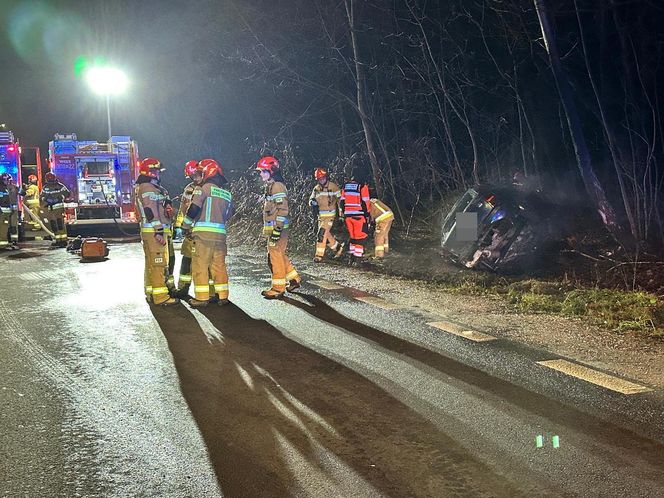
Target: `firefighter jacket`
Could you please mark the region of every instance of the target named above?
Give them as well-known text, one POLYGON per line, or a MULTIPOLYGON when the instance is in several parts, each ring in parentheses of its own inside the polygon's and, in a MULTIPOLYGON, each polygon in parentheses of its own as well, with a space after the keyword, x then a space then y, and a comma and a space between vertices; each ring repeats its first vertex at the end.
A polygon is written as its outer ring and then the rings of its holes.
POLYGON ((354 181, 350 181, 345 183, 341 193, 340 201, 344 216, 357 216, 361 215, 369 217, 370 205, 369 189, 367 185, 354 181))
POLYGON ((341 193, 339 186, 333 182, 329 181, 324 185, 318 184, 314 187, 309 199, 309 205, 313 207, 317 207, 319 218, 331 218, 335 216, 341 193))
POLYGON ((4 183, 0 183, 0 213, 8 214, 12 211, 11 206, 10 199, 10 195, 7 187, 4 183))
POLYGON ((135 191, 135 200, 136 208, 142 233, 146 233, 150 232, 163 235, 165 230, 169 228, 171 220, 166 213, 165 207, 167 204, 168 197, 164 194, 165 190, 158 185, 152 182, 151 178, 141 175, 136 182, 135 191))
POLYGON ((289 228, 289 220, 288 216, 289 212, 288 206, 287 191, 285 184, 281 182, 271 180, 266 185, 264 198, 263 221, 264 219, 263 231, 264 235, 269 236, 275 227, 281 230, 289 228))
POLYGON ((181 228, 187 212, 191 204, 192 199, 196 185, 192 182, 185 187, 180 199, 180 205, 179 209, 174 225, 175 228, 181 228))
POLYGON ((7 186, 7 190, 9 194, 10 206, 13 210, 17 210, 18 208, 19 190, 17 186, 13 183, 9 183, 7 186))
POLYGON ((392 210, 380 200, 373 198, 370 201, 370 217, 373 222, 377 223, 394 217, 392 210))
POLYGON ((25 190, 22 194, 23 195, 28 206, 34 206, 39 204, 39 199, 40 195, 39 188, 37 184, 29 184, 25 190))
POLYGON ((230 192, 222 188, 222 179, 218 175, 211 178, 200 186, 195 186, 191 202, 184 219, 182 227, 184 231, 191 229, 192 233, 203 239, 223 239, 226 234, 226 224, 232 214, 232 197, 230 192))
POLYGON ((65 199, 71 195, 71 193, 68 188, 58 181, 45 183, 41 192, 40 199, 44 205, 53 210, 56 209, 64 209, 65 205, 64 204, 65 199))

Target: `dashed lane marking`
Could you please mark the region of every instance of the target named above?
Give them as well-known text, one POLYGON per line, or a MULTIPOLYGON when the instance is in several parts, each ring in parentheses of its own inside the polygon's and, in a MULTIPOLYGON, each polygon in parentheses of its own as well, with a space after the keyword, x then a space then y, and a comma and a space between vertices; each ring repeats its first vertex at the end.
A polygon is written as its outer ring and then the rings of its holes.
POLYGON ((379 307, 386 310, 391 310, 402 309, 406 307, 406 306, 391 302, 383 299, 379 297, 371 296, 359 296, 354 299, 379 307))
POLYGON ((435 322, 430 322, 426 324, 444 331, 470 340, 476 342, 486 342, 496 340, 496 337, 491 336, 482 332, 470 329, 470 328, 446 321, 439 321, 435 322))
POLYGON ((306 282, 311 283, 321 288, 328 290, 337 290, 342 289, 345 287, 332 281, 327 280, 323 279, 312 279, 306 282))
POLYGON ((570 376, 578 378, 585 381, 620 393, 628 395, 652 391, 652 389, 581 365, 562 359, 540 361, 536 362, 541 365, 558 371, 570 376))

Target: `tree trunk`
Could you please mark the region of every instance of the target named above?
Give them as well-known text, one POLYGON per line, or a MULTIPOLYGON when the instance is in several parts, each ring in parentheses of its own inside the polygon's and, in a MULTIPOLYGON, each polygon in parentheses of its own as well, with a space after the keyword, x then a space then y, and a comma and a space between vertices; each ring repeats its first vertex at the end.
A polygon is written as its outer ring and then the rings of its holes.
POLYGON ((377 157, 373 136, 371 130, 371 124, 368 113, 368 108, 366 100, 366 77, 365 66, 362 62, 360 56, 355 27, 354 8, 354 0, 344 0, 349 26, 350 35, 355 65, 356 74, 357 102, 366 142, 367 150, 371 166, 372 174, 377 194, 381 198, 383 194, 381 172, 377 157))
POLYGON ((618 241, 631 247, 632 245, 619 225, 615 212, 608 200, 603 188, 594 172, 589 151, 585 139, 579 115, 572 94, 571 86, 563 69, 557 47, 555 33, 549 10, 545 0, 534 0, 534 2, 551 67, 565 113, 576 156, 579 169, 586 190, 606 227, 618 241))

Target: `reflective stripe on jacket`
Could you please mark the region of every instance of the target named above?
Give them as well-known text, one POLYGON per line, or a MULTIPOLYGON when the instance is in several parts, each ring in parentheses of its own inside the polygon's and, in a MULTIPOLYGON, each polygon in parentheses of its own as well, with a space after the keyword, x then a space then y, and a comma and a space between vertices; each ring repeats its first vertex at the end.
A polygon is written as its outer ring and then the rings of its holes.
POLYGON ((185 187, 180 199, 180 205, 179 209, 174 225, 177 228, 181 227, 192 200, 192 199, 196 185, 192 182, 185 187))
POLYGON ((45 183, 41 192, 40 199, 48 206, 52 209, 64 208, 64 201, 71 193, 68 188, 59 182, 54 182, 52 183, 45 183))
POLYGON ((193 193, 190 206, 197 206, 200 210, 195 219, 191 219, 189 215, 185 215, 182 227, 184 229, 191 229, 193 234, 201 235, 205 238, 220 238, 226 234, 226 223, 230 217, 232 212, 232 196, 230 192, 212 182, 208 182, 200 186, 196 186, 193 193))
POLYGON ((369 200, 371 205, 370 212, 370 217, 374 222, 378 222, 394 217, 392 210, 380 200, 373 198, 369 200))
POLYGON ((314 187, 309 199, 309 206, 318 206, 318 215, 323 218, 328 217, 332 217, 336 215, 339 199, 341 195, 341 191, 338 185, 333 182, 329 181, 324 185, 318 184, 314 187))
POLYGON ((354 181, 346 183, 342 189, 341 198, 343 205, 344 215, 369 215, 369 203, 370 199, 368 186, 354 181))
POLYGON ((275 226, 281 229, 285 229, 289 227, 289 221, 288 216, 289 212, 286 186, 282 182, 270 181, 266 185, 264 198, 263 219, 264 223, 263 230, 265 234, 270 234, 275 226))
POLYGON ((166 216, 164 203, 167 198, 164 194, 162 189, 150 182, 138 183, 135 188, 135 202, 141 228, 141 232, 163 232, 165 228, 170 227, 170 219, 166 216), (148 220, 147 213, 151 213, 152 219, 148 220))

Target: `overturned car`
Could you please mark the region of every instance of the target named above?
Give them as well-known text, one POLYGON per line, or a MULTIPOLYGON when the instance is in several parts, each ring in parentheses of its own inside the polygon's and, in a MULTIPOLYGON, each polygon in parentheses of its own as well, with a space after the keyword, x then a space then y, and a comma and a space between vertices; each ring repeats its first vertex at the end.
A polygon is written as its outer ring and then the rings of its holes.
POLYGON ((571 213, 566 207, 548 199, 538 191, 528 191, 518 186, 477 185, 467 190, 455 204, 443 221, 441 244, 443 251, 456 262, 467 267, 511 273, 517 273, 525 271, 553 249, 558 247, 570 229, 571 213))

